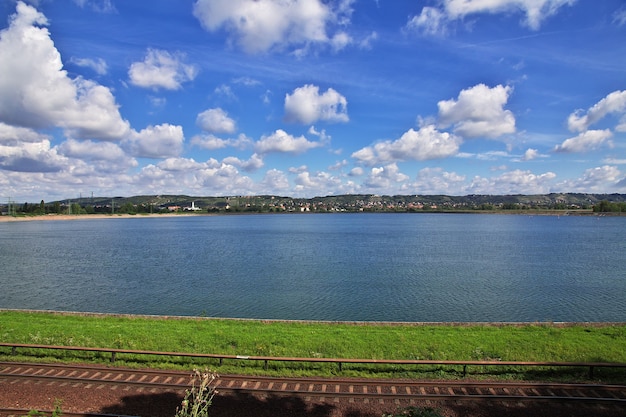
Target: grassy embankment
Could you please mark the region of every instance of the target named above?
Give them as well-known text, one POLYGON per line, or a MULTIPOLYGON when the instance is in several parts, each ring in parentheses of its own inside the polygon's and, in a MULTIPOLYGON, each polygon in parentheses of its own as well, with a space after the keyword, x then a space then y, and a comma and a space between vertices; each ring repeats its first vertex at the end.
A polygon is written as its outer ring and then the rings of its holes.
MULTIPOLYGON (((194 318, 183 319, 171 318, 60 314, 37 312, 0 311, 0 341, 19 343, 224 354, 229 355, 387 359, 486 360, 581 362, 626 362, 626 325, 563 325, 544 324, 504 325, 454 325, 368 324, 248 321, 194 318)), ((208 367, 220 373, 237 373, 310 376, 319 375, 430 378, 459 377, 462 367, 344 364, 341 374, 335 364, 307 364, 270 362, 268 371, 263 369, 263 362, 225 360, 221 367, 217 361, 174 357, 139 356, 119 354, 115 363, 121 366, 185 369, 208 367)), ((501 376, 507 378, 544 379, 561 378, 586 379, 587 369, 486 368, 470 367, 470 377, 475 378, 501 376)), ((96 362, 108 363, 110 354, 57 351, 29 351, 19 348, 17 356, 12 356, 10 348, 0 348, 0 360, 18 360, 96 362)), ((598 369, 595 374, 598 379, 622 382, 626 381, 626 369, 598 369)))

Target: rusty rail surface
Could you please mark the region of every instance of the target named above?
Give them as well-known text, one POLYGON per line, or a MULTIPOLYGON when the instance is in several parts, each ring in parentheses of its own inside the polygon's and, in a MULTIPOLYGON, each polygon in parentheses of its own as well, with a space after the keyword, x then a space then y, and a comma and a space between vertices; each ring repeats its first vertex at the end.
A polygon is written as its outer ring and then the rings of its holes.
POLYGON ((266 371, 270 362, 330 363, 337 364, 338 370, 342 371, 342 364, 372 364, 395 365, 418 365, 463 366, 463 376, 467 375, 467 366, 500 366, 523 367, 573 367, 589 369, 589 378, 593 378, 594 368, 626 368, 626 363, 602 362, 561 362, 539 361, 512 361, 492 360, 488 361, 474 360, 432 360, 374 359, 326 358, 280 357, 236 355, 181 352, 152 351, 109 348, 47 345, 12 343, 0 343, 0 347, 10 347, 12 355, 16 355, 18 348, 74 351, 108 353, 112 354, 110 362, 115 362, 117 354, 189 357, 193 358, 218 359, 221 366, 225 360, 263 361, 266 371))

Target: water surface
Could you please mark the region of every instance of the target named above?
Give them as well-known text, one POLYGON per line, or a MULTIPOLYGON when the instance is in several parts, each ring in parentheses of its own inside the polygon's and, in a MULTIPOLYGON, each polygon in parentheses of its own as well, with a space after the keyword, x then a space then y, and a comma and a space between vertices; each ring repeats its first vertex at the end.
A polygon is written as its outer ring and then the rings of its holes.
POLYGON ((35 309, 145 314, 280 319, 370 321, 508 321, 626 321, 626 218, 443 214, 362 214, 314 214, 92 219, 0 223, 0 264, 3 270, 0 282, 0 308, 35 309))

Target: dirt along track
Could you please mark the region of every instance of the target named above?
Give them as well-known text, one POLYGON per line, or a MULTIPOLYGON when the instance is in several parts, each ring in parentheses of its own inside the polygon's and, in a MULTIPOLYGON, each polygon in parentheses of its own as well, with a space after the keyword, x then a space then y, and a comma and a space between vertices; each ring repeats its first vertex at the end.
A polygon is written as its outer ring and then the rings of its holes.
MULTIPOLYGON (((236 416, 371 417, 393 412, 409 406, 435 408, 447 416, 587 416, 613 416, 626 415, 626 385, 520 383, 488 382, 361 379, 326 378, 279 378, 229 375, 217 377, 216 384, 218 394, 210 411, 211 416, 236 416)), ((112 367, 0 362, 0 416, 23 415, 30 409, 52 410, 55 399, 61 399, 63 413, 82 413, 165 417, 173 417, 190 382, 190 372, 128 369, 112 367)))

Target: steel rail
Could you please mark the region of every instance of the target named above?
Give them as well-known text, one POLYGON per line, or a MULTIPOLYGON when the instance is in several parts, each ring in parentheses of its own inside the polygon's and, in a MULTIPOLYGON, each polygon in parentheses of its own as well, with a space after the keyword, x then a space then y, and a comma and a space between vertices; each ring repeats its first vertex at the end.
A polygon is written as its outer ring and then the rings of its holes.
MULTIPOLYGON (((279 378, 248 376, 225 376, 217 379, 215 388, 219 391, 267 395, 293 396, 323 398, 343 398, 393 400, 420 399, 443 400, 466 400, 525 401, 595 403, 626 405, 626 386, 591 384, 573 384, 490 382, 426 381, 392 380, 300 378, 279 378), (594 393, 595 397, 584 394, 594 393), (426 388, 434 389, 427 393, 426 388), (335 390, 326 390, 333 386, 335 390)), ((123 385, 153 389, 182 391, 190 386, 182 381, 189 379, 189 374, 178 371, 138 370, 121 368, 20 363, 0 363, 0 379, 31 379, 93 385, 123 385), (144 375, 138 380, 122 379, 109 377, 116 375, 144 375), (56 370, 65 372, 74 371, 71 375, 50 374, 56 370), (156 382, 158 377, 162 377, 168 382, 156 382), (178 377, 178 382, 171 381, 178 377)))

